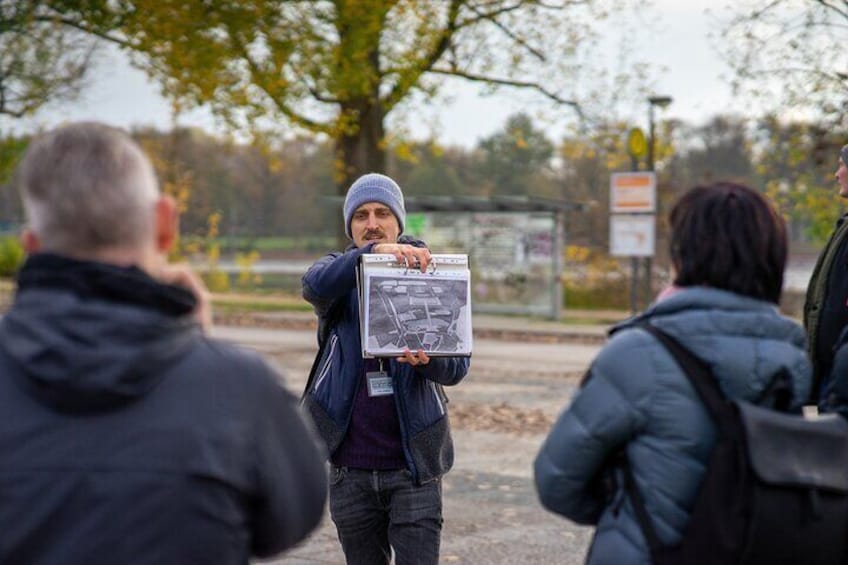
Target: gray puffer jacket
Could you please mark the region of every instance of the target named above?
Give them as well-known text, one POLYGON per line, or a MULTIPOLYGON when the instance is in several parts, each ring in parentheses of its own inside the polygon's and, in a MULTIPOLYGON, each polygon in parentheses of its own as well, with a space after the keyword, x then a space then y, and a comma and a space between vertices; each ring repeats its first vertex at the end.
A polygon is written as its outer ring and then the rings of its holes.
POLYGON ((679 340, 690 351, 708 363, 726 396, 753 401, 759 399, 775 374, 784 367, 792 377, 794 408, 799 408, 809 391, 811 368, 805 352, 805 334, 797 323, 780 315, 773 304, 706 287, 688 287, 656 303, 643 314, 616 327, 611 339, 592 364, 590 377, 555 424, 535 461, 535 482, 543 506, 582 524, 597 524, 596 534, 586 562, 593 564, 649 563, 648 549, 628 499, 618 484, 611 500, 604 497, 598 481, 611 457, 623 447, 657 533, 666 545, 679 541, 698 491, 717 433, 697 394, 670 354, 646 331, 632 326, 647 321, 679 340))

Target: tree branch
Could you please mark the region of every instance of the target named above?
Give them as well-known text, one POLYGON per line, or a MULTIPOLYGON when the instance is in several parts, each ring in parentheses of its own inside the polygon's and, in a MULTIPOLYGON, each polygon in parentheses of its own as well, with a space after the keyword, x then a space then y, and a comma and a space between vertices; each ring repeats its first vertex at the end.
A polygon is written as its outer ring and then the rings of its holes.
POLYGON ((475 17, 464 20, 458 23, 458 28, 463 28, 472 26, 485 20, 493 20, 504 14, 512 12, 522 8, 529 4, 533 5, 540 8, 549 10, 560 11, 570 6, 586 5, 590 4, 590 0, 576 0, 563 2, 556 5, 538 1, 529 2, 526 0, 518 0, 516 3, 499 7, 488 12, 483 11, 479 6, 468 6, 471 11, 475 14, 475 17))
POLYGON ((745 18, 746 20, 751 19, 751 20, 758 19, 771 10, 780 5, 784 3, 784 0, 773 0, 763 7, 752 12, 745 18))
POLYGON ((474 7, 469 6, 469 8, 475 15, 475 17, 466 19, 457 23, 457 28, 464 28, 474 26, 482 21, 493 20, 499 16, 516 10, 522 7, 525 2, 523 1, 519 1, 512 5, 503 6, 490 12, 481 12, 476 6, 474 7))
POLYGON ((524 48, 540 61, 546 61, 545 54, 532 46, 524 40, 519 37, 511 30, 498 20, 497 16, 508 11, 518 8, 520 4, 507 8, 490 14, 482 14, 475 5, 468 7, 480 17, 474 19, 478 21, 487 21, 493 25, 518 45, 524 48))
MULTIPOLYGON (((332 104, 334 105, 341 104, 341 100, 337 98, 329 97, 319 92, 315 86, 310 84, 306 84, 306 87, 311 96, 317 101, 326 104, 332 104)), ((308 79, 302 75, 299 75, 301 79, 306 83, 308 79)))
POLYGON ((252 78, 251 82, 262 90, 270 99, 278 110, 295 124, 315 132, 319 132, 328 134, 332 134, 332 126, 309 119, 296 112, 288 105, 284 103, 280 97, 274 95, 269 88, 267 82, 265 75, 262 70, 249 54, 247 47, 244 43, 237 38, 235 33, 231 30, 228 34, 231 43, 248 66, 252 78))
MULTIPOLYGON (((445 52, 451 45, 451 41, 458 29, 457 19, 464 0, 452 0, 448 9, 448 16, 446 25, 439 38, 430 52, 411 64, 406 70, 400 69, 393 71, 402 76, 406 73, 416 73, 414 80, 400 80, 382 100, 383 107, 387 113, 401 100, 405 97, 411 88, 417 83, 420 76, 431 69, 439 60, 445 52)), ((390 73, 386 72, 383 76, 390 73)))
POLYGON ((454 69, 446 69, 432 68, 429 72, 443 75, 456 77, 471 81, 527 89, 535 90, 555 102, 559 104, 571 106, 582 120, 584 117, 578 101, 565 99, 536 82, 518 80, 480 75, 454 69))
POLYGON ((137 45, 126 39, 84 24, 83 23, 67 17, 61 16, 35 15, 33 20, 40 23, 58 23, 63 25, 104 40, 111 42, 123 48, 136 49, 137 45))
POLYGON ((832 3, 827 0, 815 0, 815 2, 823 7, 827 10, 829 10, 838 14, 844 19, 848 19, 848 11, 845 10, 833 5, 832 3))

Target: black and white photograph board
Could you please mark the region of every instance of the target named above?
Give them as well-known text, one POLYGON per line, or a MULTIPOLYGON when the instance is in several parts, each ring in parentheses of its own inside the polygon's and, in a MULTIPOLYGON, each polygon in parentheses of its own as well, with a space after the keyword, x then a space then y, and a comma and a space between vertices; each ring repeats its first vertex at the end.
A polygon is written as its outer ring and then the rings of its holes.
POLYGON ((400 356, 406 348, 412 351, 422 350, 429 356, 470 356, 472 351, 472 342, 470 276, 466 254, 432 254, 432 262, 425 273, 416 268, 408 268, 405 263, 398 263, 394 255, 386 254, 363 254, 358 276, 362 351, 364 358, 400 356))

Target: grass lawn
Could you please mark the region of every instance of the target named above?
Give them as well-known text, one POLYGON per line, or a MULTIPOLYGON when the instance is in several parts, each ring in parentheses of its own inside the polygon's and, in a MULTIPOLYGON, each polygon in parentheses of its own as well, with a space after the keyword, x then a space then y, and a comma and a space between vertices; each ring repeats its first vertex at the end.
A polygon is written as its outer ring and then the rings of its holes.
MULTIPOLYGON (((235 292, 211 293, 211 299, 215 312, 226 315, 268 312, 313 312, 313 308, 298 293, 290 292, 269 291, 265 288, 254 292, 235 292)), ((573 309, 565 308, 562 313, 562 317, 559 323, 566 324, 588 325, 609 324, 617 322, 627 316, 626 312, 614 310, 605 310, 573 309)), ((0 279, 0 312, 5 311, 11 302, 15 288, 14 282, 8 279, 0 279)))

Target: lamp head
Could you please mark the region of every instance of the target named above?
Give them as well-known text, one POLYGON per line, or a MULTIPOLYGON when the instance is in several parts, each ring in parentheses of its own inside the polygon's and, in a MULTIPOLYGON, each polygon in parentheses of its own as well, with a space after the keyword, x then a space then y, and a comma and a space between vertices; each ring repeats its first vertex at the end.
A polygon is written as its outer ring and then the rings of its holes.
POLYGON ((673 98, 669 96, 659 96, 655 95, 648 98, 649 103, 653 106, 657 106, 661 108, 664 108, 673 102, 673 98))

